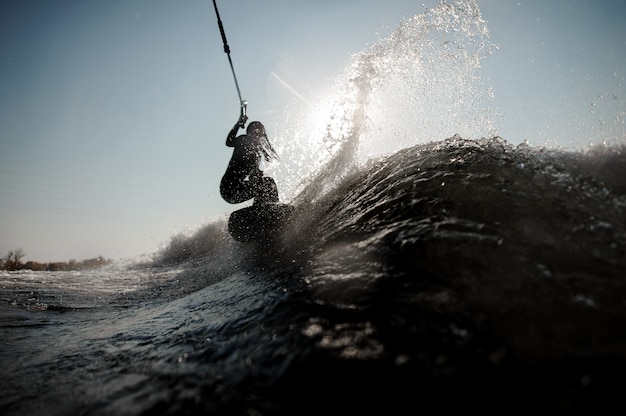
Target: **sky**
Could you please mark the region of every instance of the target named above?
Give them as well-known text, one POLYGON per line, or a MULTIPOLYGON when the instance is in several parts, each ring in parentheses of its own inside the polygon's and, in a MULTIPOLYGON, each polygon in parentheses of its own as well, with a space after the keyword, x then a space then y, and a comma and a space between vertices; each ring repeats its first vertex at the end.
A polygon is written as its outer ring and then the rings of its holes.
MULTIPOLYGON (((239 100, 226 54, 223 48, 211 0, 22 0, 0 3, 0 257, 19 247, 26 253, 25 259, 42 262, 80 260, 100 255, 116 260, 152 254, 180 232, 190 232, 216 218, 224 218, 239 206, 224 203, 217 189, 233 149, 224 146, 225 136, 239 116, 239 100)), ((578 149, 613 138, 624 143, 626 55, 626 0, 476 0, 498 49, 483 62, 482 76, 493 91, 496 133, 513 144, 526 141, 534 145, 578 149)), ((249 114, 271 127, 282 117, 296 94, 310 95, 336 75, 352 55, 368 48, 392 32, 403 20, 439 4, 439 0, 319 0, 223 0, 218 2, 242 96, 249 102, 249 114)))

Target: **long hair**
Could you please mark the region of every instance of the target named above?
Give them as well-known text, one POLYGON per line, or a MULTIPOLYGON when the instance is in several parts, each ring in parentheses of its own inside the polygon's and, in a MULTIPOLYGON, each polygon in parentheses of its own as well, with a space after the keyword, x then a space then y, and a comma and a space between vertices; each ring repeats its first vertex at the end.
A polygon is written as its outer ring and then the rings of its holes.
POLYGON ((247 128, 247 135, 254 137, 259 139, 259 149, 264 158, 267 162, 271 162, 273 159, 278 160, 278 157, 276 153, 268 139, 266 131, 262 123, 258 121, 250 122, 247 128))

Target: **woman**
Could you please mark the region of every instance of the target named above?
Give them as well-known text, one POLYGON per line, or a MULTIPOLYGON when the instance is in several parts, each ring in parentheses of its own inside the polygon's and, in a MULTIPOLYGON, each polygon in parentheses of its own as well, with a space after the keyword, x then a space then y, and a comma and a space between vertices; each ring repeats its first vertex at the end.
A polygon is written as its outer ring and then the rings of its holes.
POLYGON ((240 128, 244 128, 247 118, 243 113, 238 121, 228 134, 226 141, 226 146, 234 148, 233 154, 220 184, 220 192, 224 200, 233 204, 241 203, 254 198, 254 204, 274 203, 279 201, 277 187, 275 181, 271 178, 263 176, 263 172, 259 166, 262 157, 268 162, 278 158, 269 141, 263 125, 259 121, 250 122, 245 135, 236 136, 240 128))

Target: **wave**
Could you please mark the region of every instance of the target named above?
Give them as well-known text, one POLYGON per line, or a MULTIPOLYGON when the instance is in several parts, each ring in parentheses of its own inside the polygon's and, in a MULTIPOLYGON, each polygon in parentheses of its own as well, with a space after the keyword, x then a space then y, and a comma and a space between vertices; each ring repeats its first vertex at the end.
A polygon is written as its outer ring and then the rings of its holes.
MULTIPOLYGON (((539 258, 547 256, 546 248, 555 251, 552 255, 562 257, 566 251, 585 251, 600 229, 605 229, 613 238, 598 241, 597 245, 624 240, 624 231, 620 220, 626 202, 624 198, 626 186, 624 146, 593 147, 585 151, 572 152, 519 145, 515 147, 500 138, 469 140, 456 136, 447 140, 413 146, 377 160, 354 172, 313 202, 296 198, 294 216, 279 245, 272 248, 283 254, 288 249, 287 257, 336 246, 341 241, 355 241, 366 251, 380 250, 392 253, 405 250, 418 241, 430 250, 439 242, 458 247, 462 251, 467 242, 523 253, 535 250, 539 258)), ((161 256, 161 261, 233 252, 235 244, 229 239, 222 223, 208 225, 190 238, 176 237, 161 256)), ((433 265, 446 260, 428 255, 433 265)), ((607 254, 615 251, 606 246, 602 251, 607 254)), ((508 256, 511 262, 517 256, 508 256)), ((484 252, 479 257, 485 259, 484 252)))
MULTIPOLYGON (((189 309, 205 324, 186 324, 180 329, 187 340, 201 335, 219 343, 220 347, 195 344, 188 371, 201 371, 204 377, 182 387, 176 372, 167 371, 172 388, 160 387, 172 395, 164 409, 198 411, 314 414, 328 407, 338 411, 429 409, 457 411, 471 407, 493 413, 503 408, 522 414, 541 408, 550 413, 567 413, 567 409, 598 409, 620 397, 610 385, 626 363, 620 327, 626 318, 622 306, 626 290, 623 272, 626 268, 625 176, 615 174, 626 169, 624 147, 617 146, 570 152, 509 144, 500 138, 469 140, 456 136, 446 140, 413 146, 373 161, 351 174, 312 203, 295 204, 297 214, 277 245, 257 247, 238 243, 226 247, 236 254, 226 277, 180 298, 183 303, 166 304, 172 325, 189 309), (204 394, 198 402, 173 398, 180 394, 204 394)), ((215 273, 215 267, 206 266, 201 273, 215 273)), ((212 248, 205 258, 220 257, 212 248)), ((206 235, 208 228, 190 240, 206 235)))

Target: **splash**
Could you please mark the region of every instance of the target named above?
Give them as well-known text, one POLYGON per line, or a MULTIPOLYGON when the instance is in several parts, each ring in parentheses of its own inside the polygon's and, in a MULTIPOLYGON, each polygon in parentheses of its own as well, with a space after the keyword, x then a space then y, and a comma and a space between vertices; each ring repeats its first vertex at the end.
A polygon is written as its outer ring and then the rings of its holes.
POLYGON ((477 138, 496 135, 490 103, 493 93, 483 85, 479 72, 483 60, 498 48, 491 43, 488 29, 475 0, 441 4, 405 21, 387 38, 382 39, 369 48, 351 57, 348 64, 331 84, 307 109, 286 118, 286 126, 277 128, 277 147, 280 153, 290 155, 276 167, 267 170, 280 181, 281 192, 287 200, 296 199, 306 202, 312 202, 356 169, 373 159, 419 143, 442 139, 458 134, 466 138, 477 138), (296 129, 292 127, 294 120, 307 120, 296 129))

